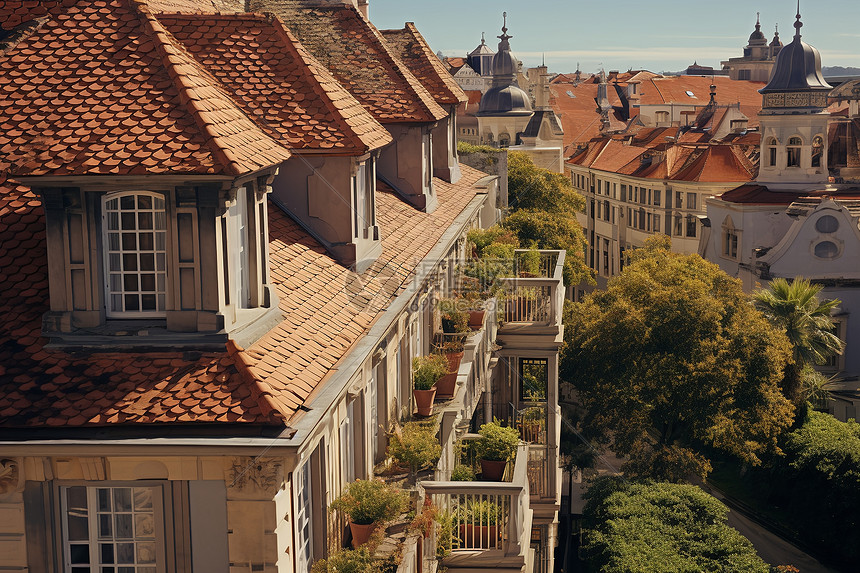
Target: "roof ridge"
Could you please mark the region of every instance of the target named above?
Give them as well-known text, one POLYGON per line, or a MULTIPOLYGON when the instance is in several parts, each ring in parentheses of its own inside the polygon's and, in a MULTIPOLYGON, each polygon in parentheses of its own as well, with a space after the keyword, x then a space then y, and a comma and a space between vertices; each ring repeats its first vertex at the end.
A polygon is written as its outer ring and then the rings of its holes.
POLYGON ((405 22, 404 30, 410 33, 419 46, 421 50, 427 58, 431 66, 439 76, 446 90, 460 103, 468 101, 468 98, 463 90, 453 79, 442 63, 430 47, 426 40, 417 28, 414 22, 405 22))
POLYGON ((400 59, 393 54, 387 43, 382 36, 381 32, 353 6, 349 5, 344 8, 353 11, 372 33, 373 40, 378 44, 383 53, 387 55, 396 74, 397 72, 410 88, 411 87, 418 99, 419 104, 424 107, 424 111, 429 114, 433 121, 437 121, 447 116, 445 110, 435 101, 430 93, 423 85, 406 67, 400 59))
POLYGON ((247 115, 218 80, 207 71, 164 27, 150 10, 145 0, 128 0, 137 10, 141 18, 141 23, 148 32, 154 36, 157 53, 161 58, 166 70, 173 80, 183 104, 205 135, 207 145, 212 152, 233 175, 239 175, 243 173, 237 157, 222 144, 220 135, 214 128, 212 123, 206 120, 196 98, 190 93, 197 88, 187 83, 185 76, 176 69, 177 63, 175 59, 186 60, 186 64, 192 66, 205 78, 211 82, 211 87, 216 90, 231 103, 235 110, 243 116, 266 137, 289 154, 289 150, 268 136, 252 118, 247 115))
MULTIPOLYGON (((356 126, 342 113, 347 107, 336 104, 336 98, 332 97, 332 92, 324 86, 318 76, 323 76, 326 82, 333 82, 337 87, 338 99, 342 97, 350 100, 350 104, 360 107, 363 113, 367 115, 370 121, 378 123, 372 115, 346 88, 341 85, 330 71, 305 48, 298 38, 294 36, 283 21, 275 13, 265 13, 270 17, 277 34, 283 37, 301 59, 314 81, 309 82, 315 93, 321 93, 326 96, 322 100, 327 109, 335 116, 339 116, 352 134, 351 138, 355 146, 369 151, 370 146, 363 141, 361 137, 356 131, 356 126)), ((380 129, 384 128, 379 124, 380 129)))

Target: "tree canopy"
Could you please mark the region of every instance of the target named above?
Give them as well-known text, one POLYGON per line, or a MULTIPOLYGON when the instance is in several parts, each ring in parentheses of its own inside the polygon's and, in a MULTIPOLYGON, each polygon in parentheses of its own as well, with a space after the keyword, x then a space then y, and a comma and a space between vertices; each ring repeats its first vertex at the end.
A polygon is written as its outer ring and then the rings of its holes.
POLYGON ((670 253, 668 237, 657 237, 635 252, 622 273, 610 281, 607 290, 594 292, 583 301, 568 308, 561 368, 565 379, 575 386, 587 412, 583 423, 610 436, 614 451, 628 457, 624 472, 676 481, 693 472, 706 476, 711 466, 699 443, 722 450, 753 464, 759 463, 761 453, 776 448, 776 440, 793 421, 793 407, 780 391, 779 382, 791 350, 787 339, 752 307, 739 282, 699 256, 670 253))
POLYGON ((783 392, 797 407, 807 399, 800 390, 802 372, 805 367, 824 364, 827 358, 842 353, 844 344, 834 332, 835 328, 831 315, 840 300, 819 300, 818 296, 823 286, 811 284, 807 279, 799 278, 789 281, 783 278, 777 278, 771 282, 768 288, 756 291, 753 295, 755 306, 779 329, 785 333, 792 345, 792 359, 785 371, 783 382, 783 392))
POLYGON ((650 573, 656 570, 666 573, 721 572, 728 573, 753 572, 768 573, 769 567, 757 555, 751 543, 726 523, 727 506, 695 486, 665 483, 633 483, 611 477, 597 480, 588 491, 584 512, 587 522, 584 547, 591 570, 606 573, 650 573))
POLYGON ((593 271, 585 264, 586 237, 575 215, 584 208, 584 198, 575 190, 567 177, 536 166, 528 155, 521 152, 508 152, 508 198, 510 214, 502 223, 503 227, 515 233, 523 247, 535 247, 539 249, 567 250, 564 278, 566 284, 576 284, 583 281, 593 282, 593 271))

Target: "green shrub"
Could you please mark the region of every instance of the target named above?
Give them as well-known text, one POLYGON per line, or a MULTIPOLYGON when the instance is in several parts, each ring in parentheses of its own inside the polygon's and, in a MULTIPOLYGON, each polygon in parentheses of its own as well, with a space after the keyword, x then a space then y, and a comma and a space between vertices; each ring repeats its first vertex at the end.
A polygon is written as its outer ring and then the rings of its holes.
POLYGON ((430 390, 437 381, 447 374, 448 368, 448 361, 444 356, 437 354, 433 354, 425 357, 415 357, 412 362, 413 378, 413 385, 416 390, 430 390))
POLYGON ((492 526, 502 523, 504 514, 504 508, 494 501, 469 499, 464 506, 458 509, 458 522, 483 526, 492 526))
POLYGON ((322 559, 315 561, 311 569, 311 573, 371 573, 379 570, 376 561, 365 546, 354 550, 346 549, 334 552, 326 559, 322 559))
POLYGON ((468 325, 469 319, 468 309, 469 305, 467 301, 459 299, 442 299, 439 303, 439 307, 443 329, 444 333, 466 333, 470 330, 468 325))
POLYGON ((441 447, 433 431, 424 425, 416 422, 411 422, 404 425, 400 432, 396 432, 392 435, 388 448, 388 454, 399 463, 408 465, 413 475, 422 468, 435 464, 441 455, 441 447))
POLYGON ((662 573, 682 573, 703 571, 729 573, 768 573, 769 567, 757 555, 751 543, 737 531, 726 524, 728 508, 715 498, 695 486, 684 484, 628 482, 621 478, 599 478, 588 490, 584 515, 588 524, 583 547, 591 570, 603 573, 652 573, 658 563, 662 573))
POLYGON ((407 493, 378 479, 370 480, 359 480, 349 483, 343 493, 331 503, 331 509, 341 512, 348 516, 351 522, 364 525, 382 521, 388 521, 400 514, 406 503, 407 493))
POLYGON ((477 455, 480 459, 498 461, 508 461, 514 457, 519 441, 519 431, 515 428, 502 426, 497 422, 490 422, 482 425, 479 431, 481 438, 475 441, 475 447, 477 455))
POLYGON ((538 276, 540 275, 541 259, 540 253, 535 247, 531 247, 530 249, 524 252, 516 253, 517 270, 520 276, 523 276, 524 274, 538 276))
POLYGON ((465 465, 458 465, 454 467, 451 473, 451 481, 475 481, 476 477, 475 473, 472 467, 465 465))

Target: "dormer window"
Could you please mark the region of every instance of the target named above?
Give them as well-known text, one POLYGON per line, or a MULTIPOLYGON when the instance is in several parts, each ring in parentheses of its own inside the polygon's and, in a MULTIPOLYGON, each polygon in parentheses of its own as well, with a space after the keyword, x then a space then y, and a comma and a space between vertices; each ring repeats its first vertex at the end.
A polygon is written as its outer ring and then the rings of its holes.
POLYGON ((800 137, 794 136, 789 139, 787 147, 787 167, 800 167, 801 150, 802 146, 802 141, 800 137))
POLYGON ((132 192, 107 195, 103 199, 103 227, 106 280, 107 317, 134 318, 164 317, 166 309, 166 224, 165 202, 163 196, 145 192, 132 192))
POLYGON ((372 158, 362 162, 357 165, 355 174, 352 179, 354 207, 354 221, 355 237, 360 238, 370 238, 369 231, 375 224, 374 188, 375 176, 375 170, 372 158))

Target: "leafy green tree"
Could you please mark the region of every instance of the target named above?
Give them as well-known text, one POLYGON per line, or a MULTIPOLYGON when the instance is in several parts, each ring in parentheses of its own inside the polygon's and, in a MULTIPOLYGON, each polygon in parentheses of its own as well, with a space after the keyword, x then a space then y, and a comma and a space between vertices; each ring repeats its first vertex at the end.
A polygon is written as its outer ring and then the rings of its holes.
POLYGON ((536 166, 528 155, 521 152, 508 152, 508 198, 510 213, 503 223, 503 227, 514 232, 523 246, 534 246, 540 249, 558 249, 567 251, 564 278, 566 284, 576 284, 583 281, 593 282, 593 272, 585 263, 584 255, 587 242, 583 231, 576 218, 576 214, 584 209, 584 199, 573 187, 568 177, 536 166))
POLYGON ((657 237, 635 252, 622 273, 611 280, 606 291, 595 291, 582 302, 570 306, 565 317, 565 342, 562 352, 563 379, 573 383, 586 410, 584 424, 611 437, 613 450, 629 458, 623 469, 632 475, 647 475, 660 479, 679 480, 690 473, 706 476, 712 467, 699 443, 728 452, 752 464, 759 464, 761 453, 776 449, 776 440, 792 422, 793 406, 782 394, 778 385, 791 351, 788 340, 752 307, 739 282, 697 255, 671 254, 667 237, 657 237))
POLYGON ((730 573, 768 573, 769 567, 757 555, 751 543, 726 523, 728 508, 714 497, 691 485, 663 483, 631 483, 619 478, 602 478, 594 483, 588 492, 584 512, 587 522, 584 547, 591 570, 606 573, 650 573, 658 570, 662 573, 690 573, 703 571, 730 573))
POLYGON ((756 291, 753 295, 754 304, 775 326, 786 334, 792 346, 792 359, 785 369, 782 385, 785 395, 797 406, 803 404, 808 397, 801 391, 802 371, 807 366, 824 364, 828 358, 842 353, 844 344, 834 332, 835 328, 831 315, 834 309, 840 304, 839 300, 820 300, 818 296, 823 286, 811 284, 808 279, 800 278, 789 281, 783 278, 777 278, 771 282, 768 288, 756 291))

